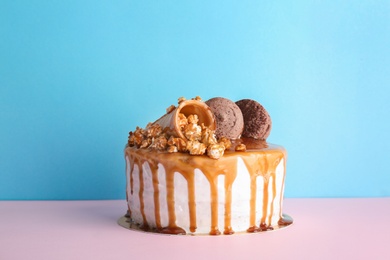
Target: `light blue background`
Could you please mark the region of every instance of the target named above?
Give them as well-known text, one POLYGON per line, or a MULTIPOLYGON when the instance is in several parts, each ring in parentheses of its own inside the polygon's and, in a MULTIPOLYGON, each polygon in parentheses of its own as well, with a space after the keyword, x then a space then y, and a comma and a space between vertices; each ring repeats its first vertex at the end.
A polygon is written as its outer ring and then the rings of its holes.
POLYGON ((390 1, 114 1, 6 1, 0 3, 0 199, 125 199, 125 180, 123 150, 129 131, 156 119, 181 96, 189 98, 199 95, 204 99, 221 96, 236 100, 250 98, 257 100, 267 108, 273 120, 273 131, 267 141, 285 146, 289 153, 287 173, 286 197, 367 197, 390 196, 389 115, 390 75, 390 1))

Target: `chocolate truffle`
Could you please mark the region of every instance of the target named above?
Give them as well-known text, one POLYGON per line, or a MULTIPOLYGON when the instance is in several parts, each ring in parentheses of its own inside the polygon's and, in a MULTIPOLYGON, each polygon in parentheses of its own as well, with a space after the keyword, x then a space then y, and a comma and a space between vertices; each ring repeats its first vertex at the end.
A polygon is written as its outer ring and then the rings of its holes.
POLYGON ((228 99, 220 97, 216 97, 204 102, 209 106, 215 117, 217 127, 215 133, 217 138, 224 137, 231 139, 237 139, 241 137, 242 132, 244 128, 244 121, 242 113, 239 107, 232 101, 228 99))
POLYGON ((264 140, 269 136, 271 130, 272 122, 270 117, 268 113, 263 106, 254 100, 248 99, 244 99, 236 102, 237 106, 240 108, 243 115, 244 121, 244 129, 242 135, 243 137, 247 137, 264 140))

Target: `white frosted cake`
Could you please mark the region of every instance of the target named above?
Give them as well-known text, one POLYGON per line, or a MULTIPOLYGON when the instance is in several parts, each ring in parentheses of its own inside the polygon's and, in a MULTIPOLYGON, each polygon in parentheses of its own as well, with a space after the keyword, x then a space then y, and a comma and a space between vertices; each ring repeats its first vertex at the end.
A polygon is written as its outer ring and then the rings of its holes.
POLYGON ((126 169, 126 194, 128 209, 125 221, 129 227, 166 234, 193 234, 228 235, 241 232, 258 232, 270 230, 291 224, 292 220, 283 216, 282 211, 286 158, 286 152, 283 147, 266 143, 265 138, 269 135, 270 127, 269 115, 266 121, 268 125, 257 133, 258 138, 241 136, 250 120, 243 106, 220 97, 216 100, 217 105, 209 101, 205 103, 197 98, 186 101, 181 99, 178 107, 170 107, 164 116, 144 129, 139 128, 134 132, 130 132, 128 144, 125 149, 126 169), (229 132, 224 132, 219 128, 225 128, 229 132), (231 106, 236 112, 232 112, 231 106), (242 108, 238 112, 237 107, 242 108))

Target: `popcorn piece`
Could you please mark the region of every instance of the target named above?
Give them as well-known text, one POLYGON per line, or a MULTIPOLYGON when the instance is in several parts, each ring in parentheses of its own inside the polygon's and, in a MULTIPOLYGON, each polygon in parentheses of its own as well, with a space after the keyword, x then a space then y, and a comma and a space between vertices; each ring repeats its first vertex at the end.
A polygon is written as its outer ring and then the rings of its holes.
POLYGON ((184 134, 187 139, 193 141, 197 141, 201 139, 202 134, 202 130, 201 126, 200 126, 196 124, 188 124, 184 129, 184 134))
POLYGON ((143 139, 144 141, 143 129, 137 126, 135 131, 134 132, 130 132, 129 135, 128 142, 129 146, 137 146, 139 148, 141 146, 143 139))
POLYGON ((148 148, 151 144, 151 142, 152 144, 151 139, 144 139, 141 144, 139 148, 148 148))
POLYGON ((176 147, 179 152, 186 152, 187 150, 187 143, 184 139, 180 138, 178 138, 171 136, 168 140, 167 144, 169 147, 172 146, 176 147))
POLYGON ((187 149, 191 155, 201 155, 205 154, 206 150, 206 146, 198 141, 190 141, 188 142, 187 143, 187 149))
POLYGON ((223 156, 225 149, 224 145, 220 144, 214 144, 209 146, 208 146, 207 150, 207 154, 210 158, 214 159, 218 159, 223 156))
POLYGON ((173 146, 169 146, 167 149, 167 152, 170 153, 174 153, 178 152, 178 148, 177 147, 172 145, 173 146))
POLYGON ((192 100, 202 101, 201 97, 199 96, 194 97, 196 98, 192 98, 192 100))
POLYGON ((246 145, 241 143, 242 144, 238 144, 235 148, 235 151, 246 151, 246 145))
POLYGON ((154 148, 158 150, 165 150, 167 148, 167 144, 168 142, 165 136, 163 135, 161 135, 157 137, 152 139, 152 144, 151 142, 150 148, 154 148))
POLYGON ((187 118, 184 114, 180 113, 178 115, 178 124, 181 130, 183 131, 186 126, 188 125, 188 121, 187 118))
POLYGON ((197 124, 199 120, 198 115, 194 114, 195 115, 189 115, 187 119, 188 121, 188 123, 193 124, 197 124))
POLYGON ((232 145, 230 139, 229 139, 225 137, 221 137, 218 142, 219 143, 224 145, 225 149, 229 149, 231 146, 232 145))
POLYGON ((162 129, 160 125, 156 124, 148 124, 147 128, 146 129, 146 136, 149 138, 154 138, 160 136, 162 133, 162 129))
POLYGON ((208 146, 211 144, 216 144, 217 142, 217 140, 215 136, 215 132, 206 127, 202 124, 202 135, 201 142, 208 146))

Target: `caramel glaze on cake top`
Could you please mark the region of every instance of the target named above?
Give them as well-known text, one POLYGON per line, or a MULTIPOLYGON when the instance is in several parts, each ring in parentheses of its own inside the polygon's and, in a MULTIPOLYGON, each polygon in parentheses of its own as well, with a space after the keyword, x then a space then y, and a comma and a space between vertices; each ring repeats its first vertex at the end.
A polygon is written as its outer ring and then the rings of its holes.
MULTIPOLYGON (((192 233, 196 231, 196 214, 194 170, 200 167, 210 184, 211 196, 211 220, 210 235, 219 235, 218 224, 218 200, 217 181, 218 175, 225 175, 225 191, 224 234, 233 234, 230 217, 231 215, 231 188, 237 174, 237 156, 241 157, 251 175, 250 177, 251 181, 250 218, 250 225, 246 232, 258 232, 273 228, 264 224, 272 222, 266 219, 267 215, 271 218, 273 211, 273 207, 267 208, 269 200, 275 200, 276 194, 276 187, 275 182, 268 183, 271 176, 275 178, 276 168, 283 158, 285 164, 287 154, 285 148, 270 144, 263 141, 248 138, 235 141, 230 149, 225 152, 224 156, 217 160, 211 159, 206 156, 194 156, 184 153, 169 153, 146 149, 138 149, 134 147, 126 147, 125 154, 130 160, 130 192, 133 193, 133 182, 132 173, 136 164, 138 166, 140 177, 140 188, 139 193, 141 214, 143 219, 142 229, 146 230, 150 229, 145 216, 143 196, 143 165, 146 161, 149 165, 152 173, 154 193, 155 215, 157 232, 169 234, 186 234, 184 230, 176 225, 176 221, 174 199, 174 176, 175 172, 182 174, 187 182, 188 188, 188 194, 190 225, 189 229, 192 233), (158 171, 158 164, 162 164, 166 172, 166 176, 168 211, 168 226, 161 226, 159 194, 157 171, 158 171), (255 223, 256 209, 256 178, 261 175, 264 179, 263 210, 262 218, 260 223, 255 223), (241 152, 234 151, 236 145, 243 143, 247 146, 247 151, 241 152), (270 198, 268 192, 268 185, 272 185, 273 193, 273 197, 270 198)), ((279 225, 283 225, 283 218, 280 212, 280 218, 279 225)), ((280 201, 280 206, 282 203, 282 195, 280 201)), ((129 208, 129 213, 131 218, 131 212, 129 208)))

